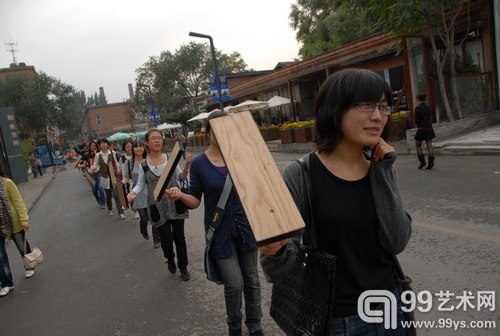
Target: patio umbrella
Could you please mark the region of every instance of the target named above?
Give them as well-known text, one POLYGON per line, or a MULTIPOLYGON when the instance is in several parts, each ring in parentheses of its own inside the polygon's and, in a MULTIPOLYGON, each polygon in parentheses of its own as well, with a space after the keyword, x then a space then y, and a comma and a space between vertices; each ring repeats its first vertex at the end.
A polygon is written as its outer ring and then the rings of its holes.
POLYGON ((148 132, 146 131, 139 131, 141 132, 137 132, 132 135, 135 137, 142 137, 148 132))
POLYGON ((212 113, 210 112, 203 112, 194 117, 186 121, 189 122, 199 120, 203 120, 208 118, 208 116, 212 113))
POLYGON ((157 126, 156 129, 160 130, 171 129, 180 128, 183 126, 180 124, 172 124, 164 123, 162 124, 157 126))
POLYGON ((108 141, 118 141, 125 140, 131 137, 131 136, 132 135, 121 132, 118 132, 108 137, 107 138, 108 141))
POLYGON ((235 106, 231 107, 227 109, 227 112, 232 113, 243 112, 241 111, 256 110, 263 109, 268 107, 268 103, 263 101, 258 101, 248 100, 235 106))
POLYGON ((279 96, 273 96, 272 98, 267 101, 268 105, 268 107, 274 107, 282 105, 288 104, 292 101, 288 98, 287 98, 279 96))

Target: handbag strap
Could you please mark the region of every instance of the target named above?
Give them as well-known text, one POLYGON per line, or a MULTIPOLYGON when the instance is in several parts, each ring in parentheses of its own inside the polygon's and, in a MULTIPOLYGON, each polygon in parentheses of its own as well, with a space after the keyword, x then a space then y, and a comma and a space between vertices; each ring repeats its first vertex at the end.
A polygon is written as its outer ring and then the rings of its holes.
POLYGON ((225 208, 233 183, 228 173, 226 176, 224 187, 218 202, 212 218, 211 224, 210 224, 205 236, 208 247, 211 245, 214 235, 215 231, 221 222, 223 216, 225 211, 225 208))
POLYGON ((294 161, 298 162, 301 167, 303 182, 305 186, 306 196, 307 201, 306 204, 305 220, 306 226, 303 236, 303 244, 316 249, 320 248, 318 246, 316 230, 313 213, 312 200, 312 187, 310 178, 309 167, 309 155, 306 159, 302 158, 294 160, 294 161))

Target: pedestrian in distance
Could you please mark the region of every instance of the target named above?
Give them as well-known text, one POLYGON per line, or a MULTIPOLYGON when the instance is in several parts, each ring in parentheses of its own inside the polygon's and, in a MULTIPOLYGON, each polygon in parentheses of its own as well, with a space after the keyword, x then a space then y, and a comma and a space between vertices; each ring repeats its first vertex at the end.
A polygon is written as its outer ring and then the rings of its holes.
POLYGON ((116 190, 116 184, 112 183, 111 174, 114 174, 119 164, 114 151, 108 150, 108 141, 105 137, 97 141, 97 143, 100 149, 100 152, 96 153, 93 165, 88 170, 89 174, 100 173, 100 184, 104 189, 106 197, 106 203, 108 210, 108 215, 113 217, 112 198, 114 198, 118 214, 121 220, 126 219, 123 208, 118 197, 118 194, 116 190), (108 162, 112 162, 111 166, 113 167, 112 171, 109 171, 108 162))
MULTIPOLYGON (((92 141, 87 147, 86 143, 85 146, 80 149, 82 149, 80 163, 77 164, 77 167, 83 170, 87 169, 87 167, 92 167, 94 164, 96 155, 98 151, 98 147, 96 142, 92 141), (86 149, 89 151, 82 151, 86 149)), ((89 173, 94 180, 96 184, 91 185, 91 190, 97 202, 101 209, 106 209, 106 199, 105 192, 101 185, 101 181, 100 172, 97 171, 91 174, 89 173)))
POLYGON ((30 165, 31 171, 33 174, 34 178, 37 178, 38 176, 38 169, 36 163, 36 158, 34 153, 31 153, 31 154, 28 160, 30 165))
MULTIPOLYGON (((32 252, 30 245, 26 237, 26 232, 30 229, 28 211, 20 193, 15 183, 4 175, 3 167, 0 167, 0 185, 1 193, 6 196, 8 202, 6 203, 10 208, 11 218, 13 227, 13 231, 11 238, 14 242, 22 258, 27 254, 32 252), (26 251, 25 248, 25 239, 26 241, 26 251)), ((25 277, 30 278, 34 275, 35 271, 34 269, 25 269, 25 277)))
POLYGON ((41 178, 43 175, 43 169, 42 165, 43 166, 42 162, 38 156, 36 156, 36 167, 41 178))
POLYGON ((179 147, 183 152, 183 157, 185 160, 186 156, 185 149, 186 142, 187 140, 182 131, 179 131, 177 134, 176 139, 179 145, 179 147))
MULTIPOLYGON (((140 170, 142 170, 142 164, 145 160, 147 154, 144 147, 144 142, 136 140, 132 142, 132 157, 124 170, 123 177, 124 177, 123 182, 129 185, 131 191, 137 184, 139 177, 140 170)), ((147 209, 148 207, 148 187, 144 186, 143 190, 139 193, 136 196, 131 204, 131 209, 137 212, 140 220, 139 224, 140 232, 144 239, 149 240, 148 228, 147 228, 149 220, 147 209)), ((158 248, 161 246, 159 233, 157 228, 153 226, 152 228, 152 232, 154 247, 158 248)))
POLYGON ((416 98, 417 106, 415 109, 415 121, 417 128, 414 138, 419 162, 420 162, 418 169, 422 169, 426 164, 425 156, 422 149, 422 142, 425 141, 429 157, 427 166, 425 169, 429 170, 434 167, 435 157, 432 143, 432 139, 436 137, 432 124, 431 117, 431 109, 425 104, 426 94, 422 93, 419 93, 416 98))
MULTIPOLYGON (((284 169, 282 175, 299 210, 307 225, 314 225, 319 250, 336 256, 335 289, 332 317, 328 324, 330 330, 329 335, 380 335, 384 334, 403 335, 400 293, 397 292, 396 269, 394 255, 401 253, 406 247, 411 235, 411 216, 404 210, 394 166, 396 155, 395 149, 386 142, 389 116, 391 112, 392 90, 382 77, 372 71, 360 69, 344 69, 329 76, 319 90, 315 108, 316 128, 314 139, 316 150, 302 157, 310 170, 305 178, 302 167, 298 162, 291 162, 284 169), (358 299, 365 290, 386 290, 395 294, 398 302, 398 330, 384 330, 383 323, 365 323, 358 314, 358 299), (308 213, 308 195, 306 187, 306 178, 311 182, 311 211, 313 223, 307 223, 308 213)), ((260 247, 262 268, 271 282, 278 283, 290 269, 296 258, 301 235, 260 247)))
MULTIPOLYGON (((145 161, 141 165, 143 169, 139 170, 137 184, 127 196, 128 203, 132 203, 147 185, 148 194, 148 216, 153 226, 159 231, 161 246, 164 256, 167 260, 168 270, 171 274, 175 274, 178 266, 180 271, 182 280, 187 281, 191 278, 187 268, 188 262, 187 246, 184 231, 184 225, 185 219, 189 217, 188 211, 181 213, 177 213, 174 201, 163 196, 159 202, 155 198, 153 192, 163 172, 167 165, 168 159, 167 155, 162 153, 163 147, 163 138, 160 130, 152 129, 147 132, 145 136, 145 143, 148 154, 145 161), (177 255, 177 265, 175 261, 174 242, 177 255)), ((167 189, 177 185, 179 180, 183 182, 186 181, 192 156, 188 154, 183 170, 178 165, 172 177, 167 183, 167 189)))
MULTIPOLYGON (((261 306, 261 291, 258 273, 258 252, 255 240, 241 202, 233 185, 225 206, 225 211, 221 221, 214 233, 210 249, 211 256, 214 258, 223 278, 227 320, 229 335, 242 335, 242 316, 241 309, 244 296, 246 317, 245 323, 251 335, 263 335, 261 324, 262 313, 261 306)), ((205 152, 193 159, 190 168, 190 174, 189 193, 185 193, 177 188, 173 188, 167 191, 168 197, 175 200, 180 200, 187 206, 194 209, 199 207, 203 195, 205 212, 204 219, 205 232, 208 231, 227 178, 228 171, 217 143, 210 126, 210 120, 227 115, 224 111, 211 113, 207 120, 205 126, 206 134, 210 141, 209 147, 205 152)))

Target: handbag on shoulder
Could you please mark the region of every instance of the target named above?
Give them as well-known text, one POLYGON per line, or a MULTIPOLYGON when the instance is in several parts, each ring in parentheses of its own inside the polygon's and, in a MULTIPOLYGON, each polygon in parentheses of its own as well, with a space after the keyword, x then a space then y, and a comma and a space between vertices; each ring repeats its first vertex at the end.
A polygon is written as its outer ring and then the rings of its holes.
POLYGON ((232 186, 232 181, 228 173, 226 177, 225 183, 215 211, 213 217, 212 221, 206 233, 206 245, 204 259, 204 266, 206 275, 208 280, 220 285, 224 283, 222 276, 218 267, 216 261, 210 254, 210 250, 213 240, 215 232, 219 225, 222 220, 225 210, 224 211, 232 186))
POLYGON ((288 335, 314 335, 321 336, 329 334, 329 324, 332 318, 335 288, 336 256, 319 250, 312 212, 311 187, 307 164, 302 160, 297 160, 301 166, 307 193, 307 210, 306 227, 303 237, 304 244, 300 246, 293 266, 281 280, 273 285, 270 311, 270 315, 281 329, 288 335))
MULTIPOLYGON (((410 277, 406 276, 399 262, 398 258, 394 255, 394 261, 396 269, 396 280, 398 288, 399 295, 402 295, 405 291, 409 291, 414 292, 414 291, 411 285, 412 281, 410 277)), ((415 316, 414 310, 411 310, 408 312, 403 311, 403 314, 405 321, 416 321, 415 316)), ((405 336, 416 336, 417 334, 414 324, 411 328, 407 327, 405 329, 405 336)), ((406 308, 410 309, 411 303, 406 304, 402 301, 402 306, 406 308)))
POLYGON ((0 189, 1 187, 0 194, 0 237, 5 238, 9 237, 13 232, 13 223, 12 216, 8 202, 7 198, 4 191, 4 182, 3 177, 0 176, 0 189))

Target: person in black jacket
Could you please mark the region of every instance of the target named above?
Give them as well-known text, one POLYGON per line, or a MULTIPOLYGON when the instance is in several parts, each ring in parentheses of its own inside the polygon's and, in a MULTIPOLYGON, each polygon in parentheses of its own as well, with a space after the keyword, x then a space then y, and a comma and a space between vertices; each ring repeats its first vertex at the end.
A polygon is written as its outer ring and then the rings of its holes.
POLYGON ((432 145, 432 139, 436 137, 435 133, 432 126, 431 115, 431 110, 425 103, 426 98, 426 94, 422 93, 419 93, 416 98, 416 100, 418 105, 415 109, 415 120, 417 127, 417 131, 414 137, 418 158, 420 162, 418 169, 422 169, 426 165, 425 156, 422 149, 422 141, 426 141, 426 147, 428 151, 429 155, 429 162, 426 169, 432 169, 434 166, 434 159, 435 161, 434 151, 432 145))

